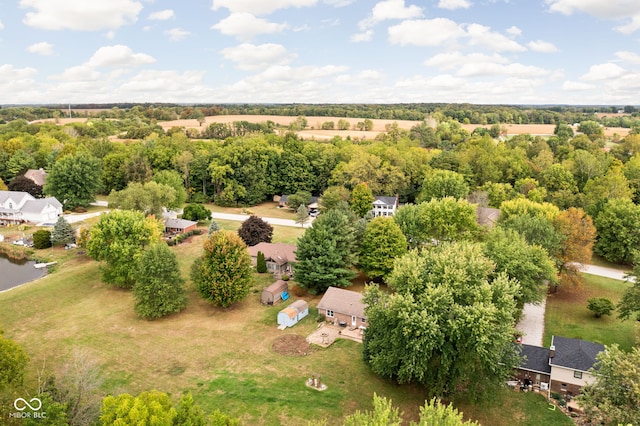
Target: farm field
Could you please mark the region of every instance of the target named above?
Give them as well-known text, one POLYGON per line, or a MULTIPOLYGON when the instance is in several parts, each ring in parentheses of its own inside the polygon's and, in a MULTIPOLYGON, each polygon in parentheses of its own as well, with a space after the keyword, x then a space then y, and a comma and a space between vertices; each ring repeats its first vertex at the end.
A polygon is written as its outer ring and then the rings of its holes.
POLYGON ((552 335, 581 339, 607 345, 618 343, 621 349, 629 351, 634 344, 634 333, 638 333, 636 321, 630 320, 622 321, 618 319, 616 311, 610 316, 595 318, 592 312, 586 308, 588 299, 594 297, 604 297, 610 299, 615 305, 619 302, 625 289, 632 285, 629 283, 588 274, 583 274, 583 289, 559 289, 557 293, 547 296, 545 320, 544 346, 549 347, 552 335))
MULTIPOLYGON (((48 276, 0 295, 0 329, 24 346, 31 357, 24 389, 35 390, 38 370, 44 365, 53 373, 72 358, 74 351, 84 351, 102 367, 104 393, 135 393, 156 388, 177 398, 183 391, 191 391, 196 401, 208 412, 218 408, 241 419, 245 425, 283 425, 304 424, 310 420, 327 418, 330 425, 357 409, 370 409, 373 392, 393 400, 408 419, 417 419, 419 406, 425 402, 426 391, 418 386, 398 385, 372 374, 362 361, 361 344, 340 340, 327 349, 314 348, 305 356, 298 357, 283 355, 273 350, 273 345, 280 336, 291 334, 305 336, 315 329, 316 306, 320 296, 305 296, 311 307, 310 315, 293 328, 282 331, 276 329, 276 314, 284 306, 264 307, 259 302, 260 289, 272 281, 268 275, 257 275, 253 290, 246 300, 227 309, 214 308, 202 300, 191 285, 187 284, 189 305, 182 313, 155 321, 140 320, 133 313, 133 301, 130 292, 113 288, 100 282, 99 265, 83 255, 57 248, 43 251, 43 255, 61 261, 55 271, 48 276), (303 382, 314 373, 320 373, 329 390, 320 392, 306 388, 303 382)), ((546 412, 545 401, 506 391, 494 395, 489 402, 478 405, 461 403, 457 405, 470 416, 494 425, 540 424, 542 418, 545 423, 562 424, 566 419, 559 413, 546 412)), ((172 248, 177 253, 182 276, 188 277, 191 263, 200 254, 205 235, 200 235, 172 248)), ((240 222, 220 222, 225 229, 234 229, 240 222)), ((286 239, 278 229, 274 240, 286 239)), ((353 289, 361 290, 363 284, 360 280, 353 289)))
MULTIPOLYGON (((344 138, 373 139, 379 134, 385 132, 385 125, 396 123, 400 129, 408 130, 415 125, 421 121, 405 120, 392 120, 372 119, 373 125, 373 131, 343 130, 321 130, 322 123, 332 121, 337 124, 340 119, 349 121, 352 127, 365 120, 362 118, 326 117, 306 117, 309 128, 295 133, 304 139, 329 140, 336 136, 344 138)), ((297 117, 268 115, 221 115, 206 117, 202 125, 195 119, 164 121, 157 123, 166 131, 173 127, 198 128, 205 128, 212 123, 232 123, 236 121, 245 121, 257 123, 271 121, 282 126, 288 126, 297 119, 297 117)), ((507 135, 512 136, 520 134, 526 134, 547 136, 553 134, 556 125, 534 124, 506 124, 507 135)), ((615 127, 607 128, 603 129, 605 136, 610 137, 616 134, 624 138, 631 129, 615 127)), ((80 117, 78 118, 60 118, 55 122, 62 125, 74 122, 86 122, 87 118, 80 117)), ((490 125, 468 124, 462 124, 462 127, 471 132, 478 127, 490 128, 490 125)), ((52 122, 55 120, 37 120, 37 122, 52 122)))

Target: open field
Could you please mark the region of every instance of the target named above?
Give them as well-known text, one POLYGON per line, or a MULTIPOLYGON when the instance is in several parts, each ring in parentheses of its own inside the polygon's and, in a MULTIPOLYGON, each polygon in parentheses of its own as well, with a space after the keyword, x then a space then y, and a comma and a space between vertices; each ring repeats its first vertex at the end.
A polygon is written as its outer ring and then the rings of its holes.
POLYGON ((587 299, 595 297, 604 297, 610 299, 615 305, 619 302, 625 289, 629 287, 630 283, 587 274, 583 274, 583 288, 575 290, 559 288, 557 294, 550 294, 547 298, 545 320, 544 346, 549 347, 552 335, 581 339, 607 345, 618 343, 622 349, 628 351, 635 344, 634 339, 634 327, 638 327, 637 322, 632 320, 622 321, 616 318, 617 313, 614 311, 611 316, 604 316, 600 318, 595 318, 592 312, 587 309, 587 299))
MULTIPOLYGON (((307 356, 293 357, 278 354, 272 348, 274 341, 284 334, 307 335, 316 328, 315 311, 319 296, 305 296, 311 307, 310 315, 293 328, 282 331, 276 329, 276 314, 284 306, 264 307, 259 302, 260 289, 272 281, 268 275, 258 275, 252 291, 246 300, 227 309, 214 308, 202 300, 188 282, 189 305, 183 312, 157 321, 142 321, 133 314, 133 301, 130 292, 112 288, 100 282, 99 265, 85 256, 58 248, 43 250, 42 255, 60 262, 54 273, 39 280, 0 294, 0 329, 24 346, 31 358, 24 389, 33 393, 36 385, 36 373, 45 361, 49 371, 57 371, 78 348, 87 351, 102 368, 104 393, 137 392, 152 389, 162 390, 176 397, 188 389, 208 413, 216 408, 240 417, 246 425, 281 425, 305 424, 308 420, 327 418, 330 425, 357 409, 370 409, 373 392, 392 399, 408 419, 415 419, 426 396, 425 390, 417 386, 406 385, 400 386, 376 376, 363 364, 360 343, 340 340, 327 349, 314 348, 307 356), (306 388, 303 382, 314 373, 320 373, 329 390, 320 392, 306 388)), ((459 407, 471 416, 493 425, 542 424, 563 424, 564 418, 559 412, 547 412, 545 400, 506 391, 496 394, 491 402, 479 405, 463 404, 459 407)), ((205 235, 200 235, 172 248, 178 256, 181 273, 186 278, 193 260, 200 254, 205 235)), ((286 240, 284 229, 276 228, 274 240, 286 240)), ((225 229, 235 229, 240 223, 220 221, 225 229)), ((363 284, 359 280, 354 289, 361 290, 363 284)), ((286 228, 293 231, 300 232, 299 228, 286 228)))
MULTIPOLYGON (((373 139, 379 134, 385 132, 385 126, 396 123, 400 129, 408 130, 421 121, 403 120, 392 120, 372 119, 374 126, 372 131, 344 130, 321 130, 322 123, 332 121, 336 124, 340 120, 348 120, 352 128, 359 122, 363 122, 365 118, 323 117, 306 117, 308 124, 308 129, 296 133, 304 139, 329 140, 336 136, 344 138, 350 137, 354 139, 373 139)), ((298 117, 266 115, 220 115, 205 117, 205 121, 202 125, 195 119, 164 121, 157 123, 166 131, 173 127, 178 127, 204 129, 212 123, 232 123, 236 121, 245 121, 257 123, 271 121, 282 126, 289 126, 298 117)), ((526 134, 547 136, 553 134, 556 125, 534 124, 505 124, 508 137, 520 134, 526 134)), ((616 134, 623 138, 629 133, 630 129, 613 127, 604 129, 605 137, 611 137, 616 134)), ((85 122, 88 118, 59 118, 56 123, 63 125, 74 122, 85 122)), ((462 127, 471 132, 478 127, 490 128, 490 125, 468 124, 463 124, 462 127)), ((37 122, 54 122, 54 120, 37 120, 37 122)))

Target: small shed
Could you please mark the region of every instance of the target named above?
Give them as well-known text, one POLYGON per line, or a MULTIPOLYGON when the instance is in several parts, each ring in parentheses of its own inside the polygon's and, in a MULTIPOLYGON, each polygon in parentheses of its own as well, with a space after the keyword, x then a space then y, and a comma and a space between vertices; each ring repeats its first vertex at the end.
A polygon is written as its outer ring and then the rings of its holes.
POLYGON ((282 280, 278 280, 262 290, 261 299, 261 303, 267 305, 272 305, 277 303, 281 300, 286 300, 288 297, 288 285, 286 281, 282 280))
POLYGON ((279 312, 277 318, 277 322, 281 329, 295 325, 300 320, 308 315, 308 303, 303 300, 297 300, 290 305, 279 312))

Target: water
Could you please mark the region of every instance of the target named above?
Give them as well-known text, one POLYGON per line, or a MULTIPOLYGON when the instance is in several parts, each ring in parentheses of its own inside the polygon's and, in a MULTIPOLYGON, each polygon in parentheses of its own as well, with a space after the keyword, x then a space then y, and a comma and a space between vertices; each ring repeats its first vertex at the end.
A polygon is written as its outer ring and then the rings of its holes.
POLYGON ((46 274, 46 268, 40 269, 36 269, 33 265, 36 263, 32 261, 17 261, 0 255, 0 291, 4 291, 39 278, 46 274))

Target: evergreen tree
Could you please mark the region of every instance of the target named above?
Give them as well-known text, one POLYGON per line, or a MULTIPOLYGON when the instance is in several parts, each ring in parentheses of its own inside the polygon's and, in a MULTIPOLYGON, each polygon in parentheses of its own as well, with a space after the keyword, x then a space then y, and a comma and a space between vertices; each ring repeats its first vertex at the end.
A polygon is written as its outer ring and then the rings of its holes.
POLYGON ((180 275, 180 269, 176 255, 171 251, 165 243, 159 242, 149 247, 144 253, 138 263, 137 272, 137 279, 133 289, 133 293, 135 301, 134 310, 139 317, 147 319, 153 319, 177 312, 184 308, 186 304, 186 299, 183 286, 184 281, 180 275))
POLYGON ((311 228, 307 229, 303 236, 299 238, 296 254, 296 280, 300 286, 315 294, 325 291, 329 286, 344 287, 351 285, 350 280, 355 277, 355 272, 351 269, 356 261, 355 256, 354 231, 353 226, 343 212, 333 209, 319 216, 311 228))
POLYGON ((75 232, 73 228, 69 223, 63 216, 59 216, 51 234, 51 243, 54 245, 60 245, 74 243, 75 241, 75 232))
POLYGON ((219 224, 214 220, 212 220, 209 226, 208 230, 208 234, 210 235, 215 232, 220 230, 221 228, 219 224))
POLYGON ((51 247, 52 243, 51 242, 51 232, 47 230, 42 229, 33 233, 33 240, 34 248, 39 249, 43 249, 51 247))
POLYGON ((260 251, 258 251, 257 256, 257 262, 256 269, 258 273, 266 273, 267 271, 267 267, 264 253, 260 251))

